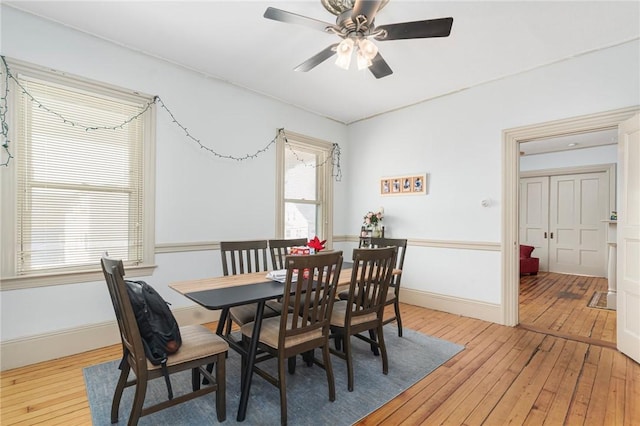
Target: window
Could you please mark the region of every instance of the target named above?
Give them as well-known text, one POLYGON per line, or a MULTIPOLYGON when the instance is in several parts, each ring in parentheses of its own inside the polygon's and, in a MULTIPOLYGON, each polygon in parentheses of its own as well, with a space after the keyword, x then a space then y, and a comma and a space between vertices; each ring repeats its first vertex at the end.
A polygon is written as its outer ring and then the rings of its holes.
POLYGON ((278 215, 278 225, 277 234, 282 238, 305 238, 309 239, 315 236, 327 240, 327 246, 331 246, 332 232, 332 189, 331 164, 332 144, 327 142, 288 132, 278 136, 278 215))
POLYGON ((10 65, 12 74, 20 82, 10 81, 10 135, 15 158, 2 173, 2 216, 12 219, 14 232, 4 232, 11 228, 11 222, 3 220, 2 247, 10 256, 3 256, 2 280, 3 290, 9 281, 38 276, 66 275, 82 271, 97 271, 101 254, 106 251, 113 257, 122 259, 128 268, 153 263, 153 156, 152 129, 154 109, 150 104, 152 98, 29 67, 10 65))

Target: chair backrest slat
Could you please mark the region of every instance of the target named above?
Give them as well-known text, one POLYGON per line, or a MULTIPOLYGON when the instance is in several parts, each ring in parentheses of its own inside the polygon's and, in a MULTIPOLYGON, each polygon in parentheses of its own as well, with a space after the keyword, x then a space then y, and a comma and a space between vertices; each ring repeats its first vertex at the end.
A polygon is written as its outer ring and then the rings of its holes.
MULTIPOLYGON (((384 247, 391 247, 389 246, 397 247, 397 251, 395 268, 401 270, 403 269, 404 262, 407 246, 407 239, 379 238, 371 238, 371 247, 377 248, 384 247)), ((402 275, 401 271, 400 274, 395 274, 392 278, 391 285, 399 288, 402 275)))
POLYGON ((254 240, 252 241, 226 241, 220 243, 223 272, 224 276, 264 271, 268 271, 267 256, 267 240, 254 240))
POLYGON ((299 238, 297 239, 272 239, 268 241, 269 248, 271 257, 272 267, 275 270, 280 270, 286 268, 284 261, 289 249, 292 247, 301 246, 307 246, 307 238, 299 238))
POLYGON ((287 338, 321 329, 324 335, 329 332, 329 323, 343 260, 342 251, 332 252, 306 256, 286 256, 285 261, 287 272, 283 297, 283 306, 292 306, 290 310, 283 310, 281 317, 279 344, 283 345, 287 338))
POLYGON ((393 247, 353 249, 353 267, 346 313, 346 322, 350 323, 353 317, 375 313, 378 317, 382 317, 387 292, 391 279, 396 260, 397 249, 394 245, 393 247))

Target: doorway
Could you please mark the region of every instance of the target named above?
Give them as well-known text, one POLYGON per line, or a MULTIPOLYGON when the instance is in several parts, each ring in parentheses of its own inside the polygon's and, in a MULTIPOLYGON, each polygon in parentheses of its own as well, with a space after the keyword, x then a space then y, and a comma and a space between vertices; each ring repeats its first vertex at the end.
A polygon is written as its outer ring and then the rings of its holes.
POLYGON ((618 125, 636 113, 638 108, 632 107, 613 111, 517 128, 503 131, 503 222, 502 245, 502 296, 501 303, 503 324, 513 326, 519 323, 519 243, 518 214, 520 167, 520 143, 540 139, 587 133, 599 130, 610 129, 617 129, 618 125))

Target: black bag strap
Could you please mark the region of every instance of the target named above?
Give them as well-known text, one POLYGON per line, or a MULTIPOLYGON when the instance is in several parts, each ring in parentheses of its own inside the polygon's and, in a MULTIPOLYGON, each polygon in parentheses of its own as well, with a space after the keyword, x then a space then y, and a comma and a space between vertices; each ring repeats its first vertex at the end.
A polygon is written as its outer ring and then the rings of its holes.
POLYGON ((125 347, 123 354, 123 356, 119 364, 118 369, 122 370, 124 367, 126 362, 127 364, 128 362, 128 357, 130 352, 129 352, 128 348, 125 347))
POLYGON ((173 399, 173 395, 171 383, 168 371, 167 364, 167 358, 164 358, 161 362, 161 367, 165 380, 166 385, 167 387, 168 395, 168 399, 171 400, 173 399))

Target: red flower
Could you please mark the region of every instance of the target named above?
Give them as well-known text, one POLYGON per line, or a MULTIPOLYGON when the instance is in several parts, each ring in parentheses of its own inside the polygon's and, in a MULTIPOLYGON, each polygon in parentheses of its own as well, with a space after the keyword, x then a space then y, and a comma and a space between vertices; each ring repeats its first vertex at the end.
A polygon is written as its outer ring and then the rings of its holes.
POLYGON ((314 238, 307 243, 307 246, 311 248, 315 249, 316 253, 324 249, 325 247, 326 240, 324 240, 320 241, 318 237, 316 235, 314 238))

